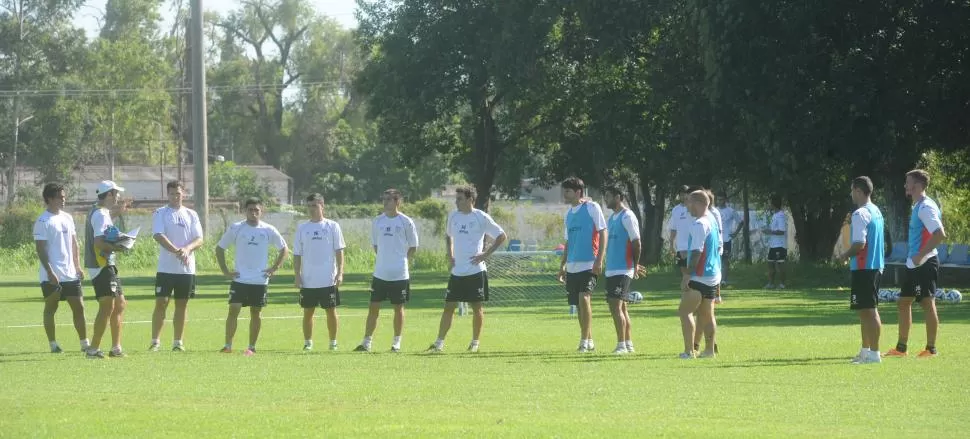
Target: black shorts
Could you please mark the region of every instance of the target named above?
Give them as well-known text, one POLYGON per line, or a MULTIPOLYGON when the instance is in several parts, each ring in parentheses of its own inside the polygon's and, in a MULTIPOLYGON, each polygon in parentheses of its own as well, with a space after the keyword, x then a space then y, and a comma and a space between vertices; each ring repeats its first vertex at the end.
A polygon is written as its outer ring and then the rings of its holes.
POLYGON ((939 271, 939 258, 935 256, 930 258, 920 266, 913 269, 905 269, 902 277, 900 297, 913 297, 918 302, 925 298, 933 299, 936 291, 939 271))
POLYGON ((391 281, 386 281, 375 277, 372 280, 370 302, 381 302, 388 300, 395 305, 404 304, 409 301, 410 293, 410 284, 409 280, 391 281))
POLYGON ((95 293, 95 298, 99 300, 104 297, 123 297, 123 288, 119 278, 117 268, 111 264, 102 268, 98 275, 92 279, 92 283, 95 293))
POLYGON ((241 304, 242 307, 265 307, 267 304, 267 297, 268 289, 267 285, 259 285, 245 284, 236 282, 232 282, 229 289, 229 304, 241 304))
POLYGON ((195 297, 195 289, 196 283, 194 274, 184 274, 164 273, 160 272, 156 274, 155 287, 155 297, 172 297, 174 294, 174 299, 189 299, 195 297))
POLYGON ((778 263, 785 262, 787 258, 787 249, 782 247, 774 247, 769 249, 767 260, 769 262, 774 262, 778 263))
POLYGON ((606 299, 621 299, 625 301, 629 301, 629 296, 630 286, 632 279, 625 275, 606 277, 606 299))
POLYGON ((881 274, 879 270, 871 269, 865 270, 855 270, 851 272, 851 280, 850 309, 854 310, 871 309, 876 308, 878 304, 878 294, 881 278, 881 274))
POLYGON ((300 306, 305 309, 310 309, 319 306, 324 309, 329 309, 334 308, 340 305, 339 289, 335 286, 330 287, 314 288, 302 288, 300 291, 300 306))
POLYGON ((687 263, 686 258, 682 256, 680 251, 678 251, 675 256, 676 260, 676 266, 683 268, 687 268, 687 263))
POLYGON ((580 296, 590 295, 594 291, 597 281, 597 276, 593 274, 591 270, 575 273, 566 273, 566 284, 568 305, 578 305, 580 296))
POLYGON ((721 255, 722 259, 728 259, 731 257, 732 251, 732 241, 725 241, 722 247, 723 251, 721 255))
POLYGON ((449 279, 445 300, 447 302, 466 302, 470 303, 487 302, 489 298, 489 294, 488 277, 486 271, 466 276, 459 276, 451 275, 449 279))
POLYGON ((688 288, 692 290, 699 291, 703 299, 713 300, 717 294, 718 290, 718 286, 711 286, 704 284, 700 282, 691 280, 688 284, 688 288))
MULTIPOLYGON (((82 297, 81 282, 79 281, 59 282, 60 287, 59 291, 60 293, 60 297, 59 301, 64 301, 69 297, 82 297)), ((41 283, 41 288, 43 296, 45 299, 59 290, 50 283, 45 281, 41 283)))

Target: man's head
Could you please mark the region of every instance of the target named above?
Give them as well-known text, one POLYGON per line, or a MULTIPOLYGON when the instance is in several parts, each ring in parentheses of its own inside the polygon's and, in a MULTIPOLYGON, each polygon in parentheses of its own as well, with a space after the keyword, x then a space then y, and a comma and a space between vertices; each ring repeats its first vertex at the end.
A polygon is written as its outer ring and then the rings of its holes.
POLYGON ((770 200, 770 204, 773 210, 778 211, 782 209, 782 197, 777 195, 773 196, 772 196, 770 200))
POLYGON ((604 193, 605 195, 607 208, 615 212, 621 210, 626 200, 626 196, 624 194, 622 189, 615 185, 607 185, 604 189, 604 193))
POLYGON ((247 222, 252 223, 256 223, 260 220, 262 212, 263 206, 262 201, 258 198, 252 197, 245 200, 244 205, 245 211, 246 209, 247 222))
POLYGON ((687 208, 691 215, 696 218, 700 218, 705 215, 710 205, 710 201, 706 193, 700 190, 689 192, 687 199, 687 208))
POLYGON ((323 194, 317 193, 312 193, 307 196, 305 200, 309 216, 315 221, 319 221, 323 219, 325 202, 323 194))
POLYGON ((169 181, 166 186, 168 200, 171 206, 181 206, 184 199, 185 193, 185 187, 183 183, 179 181, 169 181))
POLYGON ((850 194, 854 204, 861 206, 868 202, 873 191, 873 184, 870 178, 866 176, 860 176, 853 179, 851 185, 851 194, 850 194))
POLYGON ((703 191, 708 198, 709 206, 707 207, 711 208, 714 207, 716 203, 716 199, 714 193, 709 189, 704 189, 703 191))
POLYGON ((66 192, 64 186, 59 183, 47 183, 44 187, 42 193, 45 205, 51 210, 55 211, 59 211, 63 209, 66 201, 66 192))
POLYGON ((120 193, 124 192, 124 188, 119 186, 114 182, 110 180, 105 180, 98 185, 96 192, 99 202, 100 203, 105 206, 110 207, 118 204, 120 193))
POLYGON ((395 211, 399 210, 402 203, 403 197, 402 193, 398 189, 391 188, 384 191, 382 195, 382 199, 384 207, 385 212, 395 211))
POLYGON ((467 213, 471 211, 477 198, 477 190, 471 186, 459 186, 456 190, 456 206, 459 211, 467 213))
POLYGON ((580 179, 576 177, 569 177, 561 183, 561 187, 564 200, 567 204, 578 204, 585 195, 585 183, 580 179))
POLYGON ((926 190, 930 182, 930 177, 929 173, 921 169, 914 169, 906 173, 905 191, 907 196, 914 198, 921 196, 926 190))

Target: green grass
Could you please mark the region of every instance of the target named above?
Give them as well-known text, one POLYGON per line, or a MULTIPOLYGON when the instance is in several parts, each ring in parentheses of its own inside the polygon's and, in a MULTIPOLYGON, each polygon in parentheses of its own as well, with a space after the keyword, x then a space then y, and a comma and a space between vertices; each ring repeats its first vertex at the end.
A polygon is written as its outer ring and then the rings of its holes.
MULTIPOLYGON (((802 287, 780 293, 746 289, 725 290, 726 303, 718 308, 721 355, 713 360, 682 361, 675 358, 681 347, 674 276, 662 272, 636 284, 647 300, 631 308, 637 354, 618 358, 610 354, 615 340, 604 301, 596 296, 593 332, 599 349, 595 354, 577 355, 578 324, 567 315, 565 301, 544 301, 532 306, 494 307, 489 310, 480 354, 463 353, 470 336, 470 318, 457 317, 443 356, 421 354, 436 335, 445 278, 439 274, 417 272, 405 330, 403 354, 350 352, 363 335, 368 275, 352 274, 342 293, 340 352, 327 352, 325 323, 317 317, 317 352, 303 355, 299 311, 289 275, 273 281, 257 357, 220 354, 226 308, 226 282, 213 275, 200 276, 199 296, 191 302, 185 354, 147 352, 152 308, 151 273, 123 274, 129 302, 124 341, 129 357, 88 362, 78 351, 66 304, 58 314, 58 334, 67 354, 49 354, 40 321, 42 307, 34 276, 6 277, 0 288, 0 437, 236 437, 324 436, 435 437, 445 436, 588 437, 962 437, 970 426, 965 407, 970 398, 970 352, 970 305, 941 305, 940 357, 932 359, 886 359, 882 365, 852 366, 847 361, 858 349, 858 325, 847 307, 846 291, 834 287, 834 271, 822 268, 797 268, 790 284, 802 287)), ((880 308, 884 322, 883 349, 896 341, 896 306, 887 303, 880 308)), ((377 351, 389 348, 392 318, 385 308, 374 340, 377 351)), ((917 311, 911 345, 918 352, 925 337, 921 313, 917 311)), ((751 270, 738 276, 741 287, 761 285, 758 274, 751 270)), ((245 346, 249 325, 242 320, 235 344, 245 346)), ((171 323, 163 331, 163 348, 171 342, 171 323)), ((87 301, 89 326, 95 313, 95 303, 87 301)))

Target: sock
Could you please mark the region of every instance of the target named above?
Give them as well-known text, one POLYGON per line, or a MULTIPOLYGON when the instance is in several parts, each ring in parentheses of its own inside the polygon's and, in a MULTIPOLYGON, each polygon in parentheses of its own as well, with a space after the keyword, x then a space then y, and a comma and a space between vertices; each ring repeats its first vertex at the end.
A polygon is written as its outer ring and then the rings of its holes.
POLYGON ((305 342, 305 346, 313 346, 313 342, 312 339, 306 339, 305 342))
POLYGON ((86 350, 90 345, 89 340, 85 338, 80 340, 80 345, 83 350, 86 350))
POLYGON ((907 349, 907 344, 899 342, 898 344, 897 342, 896 350, 901 353, 906 353, 907 349))
POLYGON ((183 341, 181 339, 177 339, 173 341, 173 346, 181 346, 183 345, 183 341))
POLYGON ((58 342, 56 341, 50 341, 49 344, 51 349, 55 349, 55 348, 59 347, 58 342))
POLYGON ((620 341, 622 342, 618 342, 616 349, 626 349, 626 345, 625 341, 620 341))
POLYGON ((160 344, 160 339, 156 338, 154 338, 151 340, 151 344, 153 345, 157 345, 160 344))
POLYGON ((118 353, 122 352, 122 348, 120 345, 116 345, 112 347, 112 351, 118 353))
POLYGON ((336 339, 331 339, 330 342, 330 346, 337 346, 338 344, 336 339))
POLYGON ((627 340, 626 339, 625 344, 628 350, 633 348, 633 344, 631 340, 627 340))
POLYGON ((927 345, 926 348, 926 350, 933 354, 937 354, 937 352, 935 346, 931 346, 927 345))
POLYGON ((438 348, 438 349, 442 349, 444 345, 444 339, 440 338, 439 338, 434 342, 434 346, 438 348))
POLYGON ((392 345, 393 347, 397 347, 399 348, 401 344, 401 340, 402 336, 394 336, 392 340, 392 345))
POLYGON ((255 345, 252 344, 248 346, 248 349, 252 351, 255 351, 256 349, 255 345))
POLYGON ((473 345, 479 345, 479 340, 475 339, 473 339, 470 344, 473 345))
POLYGON ((361 344, 366 347, 370 347, 372 343, 372 336, 365 336, 361 344))

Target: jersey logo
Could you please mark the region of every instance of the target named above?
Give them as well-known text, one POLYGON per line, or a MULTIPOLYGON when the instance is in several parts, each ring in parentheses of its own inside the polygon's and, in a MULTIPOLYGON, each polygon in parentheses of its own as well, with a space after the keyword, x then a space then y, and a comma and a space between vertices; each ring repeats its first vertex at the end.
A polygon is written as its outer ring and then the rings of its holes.
POLYGON ((462 224, 461 226, 460 224, 460 229, 458 233, 461 234, 469 234, 469 232, 467 229, 467 225, 462 224))
POLYGON ((323 239, 322 235, 321 237, 319 231, 313 231, 313 235, 311 238, 311 240, 323 240, 323 239))
POLYGON ((248 241, 247 245, 253 246, 257 246, 260 244, 256 242, 256 237, 255 235, 251 235, 250 238, 249 243, 248 241))

